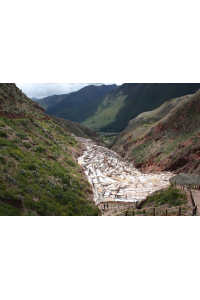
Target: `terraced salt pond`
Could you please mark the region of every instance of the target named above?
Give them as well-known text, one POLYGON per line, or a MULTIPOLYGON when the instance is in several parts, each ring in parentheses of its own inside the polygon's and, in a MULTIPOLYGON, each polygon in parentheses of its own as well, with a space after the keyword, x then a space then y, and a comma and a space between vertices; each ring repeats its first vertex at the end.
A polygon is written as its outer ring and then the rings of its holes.
POLYGON ((76 139, 80 141, 85 145, 88 150, 84 152, 83 156, 78 159, 79 164, 83 166, 89 182, 93 185, 94 193, 94 201, 98 204, 108 202, 135 202, 143 200, 149 195, 156 191, 169 186, 169 179, 174 175, 169 172, 165 172, 153 174, 153 173, 148 174, 142 173, 125 161, 115 152, 104 147, 99 146, 90 140, 76 137, 76 139))

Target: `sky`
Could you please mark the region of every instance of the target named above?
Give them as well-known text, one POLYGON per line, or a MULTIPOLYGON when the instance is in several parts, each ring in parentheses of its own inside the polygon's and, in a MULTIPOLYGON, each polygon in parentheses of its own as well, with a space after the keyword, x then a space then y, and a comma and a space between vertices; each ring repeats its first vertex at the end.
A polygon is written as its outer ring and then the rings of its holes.
MULTIPOLYGON (((89 85, 95 85, 99 86, 104 84, 102 83, 16 83, 16 84, 22 91, 24 93, 29 97, 31 98, 33 97, 39 99, 48 96, 54 95, 67 94, 67 93, 77 91, 82 88, 89 85)), ((112 83, 103 83, 107 85, 110 84, 114 84, 112 83)), ((116 83, 117 85, 121 85, 123 83, 116 83)))

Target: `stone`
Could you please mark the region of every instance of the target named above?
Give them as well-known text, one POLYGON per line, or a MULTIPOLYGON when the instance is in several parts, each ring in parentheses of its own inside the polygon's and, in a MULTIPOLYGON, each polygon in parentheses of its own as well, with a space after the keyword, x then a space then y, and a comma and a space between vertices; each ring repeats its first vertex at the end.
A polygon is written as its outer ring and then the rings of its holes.
POLYGON ((23 197, 20 195, 18 195, 18 201, 22 202, 23 201, 23 197))
POLYGON ((6 180, 9 182, 14 183, 12 184, 17 185, 17 181, 13 178, 8 175, 6 175, 6 180))
POLYGON ((26 175, 26 172, 22 169, 20 169, 20 173, 24 175, 26 175))

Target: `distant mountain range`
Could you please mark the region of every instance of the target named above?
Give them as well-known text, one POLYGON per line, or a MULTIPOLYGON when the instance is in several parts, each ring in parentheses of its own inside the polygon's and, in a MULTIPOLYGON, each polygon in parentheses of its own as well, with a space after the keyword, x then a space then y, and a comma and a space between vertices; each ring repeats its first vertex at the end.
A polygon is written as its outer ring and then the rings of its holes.
POLYGON ((150 111, 157 108, 165 102, 173 98, 180 97, 189 94, 193 94, 200 88, 200 84, 185 83, 177 84, 176 83, 170 84, 146 84, 144 83, 140 84, 128 83, 120 86, 102 98, 97 100, 91 104, 85 106, 76 113, 81 118, 75 120, 88 127, 93 128, 98 131, 117 131, 119 132, 125 129, 131 119, 146 111, 150 111))
MULTIPOLYGON (((83 88, 76 92, 71 93, 66 95, 61 95, 61 97, 55 96, 47 97, 45 100, 45 104, 48 104, 48 107, 46 109, 46 113, 62 118, 67 119, 81 123, 76 115, 76 108, 78 107, 80 108, 86 105, 91 104, 96 100, 104 96, 114 89, 118 87, 114 83, 113 85, 109 85, 95 86, 93 85, 87 86, 83 88)), ((41 100, 37 102, 41 105, 42 105, 41 100)))
MULTIPOLYGON (((40 106, 41 106, 45 109, 47 113, 57 116, 62 116, 63 118, 67 118, 69 114, 67 110, 68 110, 68 108, 80 106, 85 105, 89 103, 91 103, 101 97, 104 96, 117 87, 115 84, 111 85, 93 86, 95 85, 86 86, 78 91, 69 93, 68 94, 54 95, 42 98, 43 99, 38 99, 36 100, 40 106)), ((73 117, 70 120, 74 121, 73 117)), ((31 99, 34 100, 36 99, 31 99)))
POLYGON ((34 97, 33 97, 29 98, 34 101, 37 101, 39 99, 34 97))
POLYGON ((44 108, 46 110, 50 109, 52 107, 57 104, 64 99, 68 97, 71 93, 67 93, 69 94, 54 95, 45 97, 37 100, 38 104, 44 108))
POLYGON ((129 121, 146 111, 151 111, 157 108, 167 101, 171 99, 194 93, 200 88, 200 84, 196 83, 156 83, 152 84, 144 83, 126 83, 120 86, 114 85, 108 85, 96 86, 92 85, 85 87, 78 91, 67 94, 50 96, 37 100, 38 104, 45 108, 47 114, 53 115, 65 119, 76 122, 100 132, 121 132, 128 126, 129 121))

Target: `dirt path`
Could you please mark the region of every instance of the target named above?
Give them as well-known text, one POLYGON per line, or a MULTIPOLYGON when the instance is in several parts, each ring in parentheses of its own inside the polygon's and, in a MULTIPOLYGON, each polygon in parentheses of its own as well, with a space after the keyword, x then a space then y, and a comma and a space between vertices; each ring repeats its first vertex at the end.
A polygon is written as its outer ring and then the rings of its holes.
POLYGON ((194 189, 190 190, 192 191, 192 193, 195 203, 197 207, 197 211, 199 215, 200 213, 200 190, 194 189))

